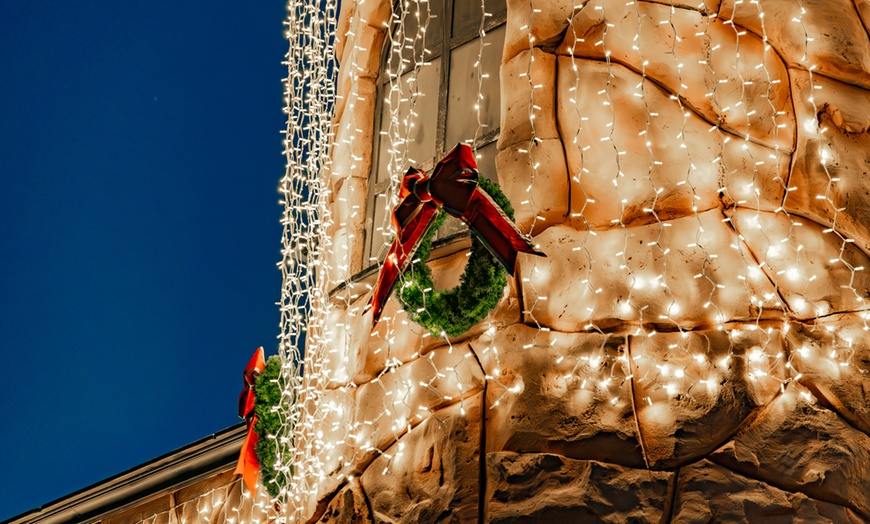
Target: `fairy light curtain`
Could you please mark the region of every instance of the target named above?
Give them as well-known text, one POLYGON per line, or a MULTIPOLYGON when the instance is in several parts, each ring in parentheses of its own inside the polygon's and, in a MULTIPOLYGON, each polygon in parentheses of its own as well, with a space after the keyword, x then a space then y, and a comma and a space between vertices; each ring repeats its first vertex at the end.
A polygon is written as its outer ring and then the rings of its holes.
MULTIPOLYGON (((282 352, 285 356, 290 435, 282 436, 295 477, 284 501, 291 521, 321 515, 340 494, 375 505, 377 486, 413 459, 414 436, 460 420, 486 420, 486 452, 510 450, 521 434, 525 448, 593 459, 617 457, 623 467, 671 471, 732 437, 751 413, 780 398, 815 404, 817 395, 863 433, 870 431, 870 421, 836 383, 866 374, 857 347, 866 342, 868 227, 846 195, 860 170, 843 154, 864 116, 858 109, 846 115, 831 108, 868 95, 859 56, 836 57, 811 14, 817 2, 727 0, 696 3, 593 1, 427 2, 362 0, 346 4, 337 23, 341 66, 332 128, 327 113, 311 112, 324 98, 297 106, 294 92, 288 91, 289 111, 307 115, 288 126, 282 352), (384 256, 391 236, 390 219, 401 177, 410 164, 427 169, 457 140, 475 145, 483 175, 496 178, 515 205, 517 226, 534 237, 547 259, 525 259, 500 308, 463 338, 443 340, 412 324, 393 302, 373 335, 362 313, 371 283, 364 276, 384 256), (570 426, 572 413, 583 413, 587 424, 582 436, 560 434, 558 428, 570 426), (292 137, 314 123, 321 142, 300 148, 292 137), (536 389, 523 377, 534 369, 543 373, 549 387, 536 389), (304 374, 299 373, 302 322, 306 322, 304 374)), ((315 72, 293 68, 294 61, 315 60, 291 39, 291 80, 324 78, 332 63, 326 58, 315 72)), ((448 277, 462 267, 461 254, 435 262, 448 277)), ((290 34, 306 34, 299 21, 291 15, 290 34)), ((844 27, 860 17, 844 14, 844 27)))
MULTIPOLYGON (((281 270, 283 279, 280 307, 279 355, 282 361, 281 384, 283 393, 280 404, 275 407, 285 422, 283 434, 260 436, 277 441, 276 471, 286 476, 304 472, 304 454, 311 451, 312 444, 306 438, 309 424, 317 411, 319 353, 330 343, 323 327, 328 308, 324 305, 329 276, 324 254, 335 249, 328 229, 332 219, 329 203, 331 189, 322 176, 331 166, 329 149, 336 94, 337 63, 335 54, 336 0, 293 0, 288 2, 285 35, 290 43, 285 62, 289 70, 285 83, 285 109, 287 124, 284 134, 284 152, 286 159, 286 171, 279 188, 284 208, 281 270)), ((292 493, 289 486, 283 486, 275 502, 282 508, 298 507, 302 496, 308 488, 305 475, 298 475, 292 493)))
POLYGON ((125 521, 143 524, 191 524, 198 523, 221 524, 266 524, 278 522, 282 519, 264 490, 252 496, 241 479, 237 478, 225 485, 213 488, 186 499, 181 499, 182 491, 168 495, 171 508, 146 517, 125 521))
MULTIPOLYGON (((388 407, 362 421, 352 421, 358 409, 379 409, 387 404, 359 397, 381 397, 395 393, 398 399, 416 395, 423 389, 413 383, 402 387, 395 374, 380 370, 365 392, 354 384, 346 354, 352 339, 369 333, 350 333, 359 325, 358 290, 351 285, 353 273, 377 261, 378 253, 389 245, 388 216, 396 202, 398 184, 409 162, 430 168, 438 155, 460 140, 474 146, 485 177, 495 178, 494 160, 498 133, 498 68, 504 36, 505 4, 495 3, 496 14, 483 3, 457 6, 452 17, 440 2, 402 2, 380 23, 374 22, 385 2, 364 1, 349 4, 343 12, 339 40, 341 59, 330 159, 293 177, 297 158, 304 156, 289 138, 288 181, 319 189, 320 200, 311 200, 309 190, 290 185, 286 216, 285 285, 283 345, 286 353, 288 398, 296 398, 296 410, 287 416, 294 428, 286 461, 294 470, 294 481, 287 494, 287 516, 292 520, 305 520, 322 494, 351 479, 353 467, 347 467, 345 475, 334 475, 335 469, 371 461, 377 452, 419 423, 422 416, 400 409, 399 418, 390 417, 388 407), (292 256, 302 226, 302 237, 320 250, 305 252, 300 265, 292 256), (311 305, 307 334, 300 335, 291 324, 305 318, 306 309, 299 304, 311 305), (319 213, 318 220, 299 225, 293 218, 314 208, 319 213), (305 337, 304 374, 292 366, 300 355, 299 341, 305 337), (371 66, 372 56, 380 58, 383 47, 386 64, 371 66), (368 195, 365 210, 358 205, 360 193, 368 195), (383 139, 372 142, 372 127, 383 139), (365 241, 366 260, 357 247, 365 241), (306 178, 319 169, 320 179, 306 178), (366 114, 377 110, 377 121, 366 114), (449 102, 455 111, 445 112, 449 102)), ((394 371, 413 354, 421 352, 424 330, 415 330, 416 344, 394 333, 392 317, 373 337, 391 347, 382 354, 386 370, 394 371)), ((430 356, 410 373, 418 379, 421 371, 433 382, 444 376, 430 356)), ((464 354, 458 366, 448 365, 459 382, 468 379, 464 354)), ((307 115, 305 122, 317 121, 301 106, 294 110, 307 115)), ((290 136, 306 129, 300 124, 287 132, 290 136)), ((442 402, 450 402, 450 395, 438 394, 442 402)), ((291 44, 291 55, 302 51, 291 44)), ((299 98, 288 92, 289 100, 299 98)))

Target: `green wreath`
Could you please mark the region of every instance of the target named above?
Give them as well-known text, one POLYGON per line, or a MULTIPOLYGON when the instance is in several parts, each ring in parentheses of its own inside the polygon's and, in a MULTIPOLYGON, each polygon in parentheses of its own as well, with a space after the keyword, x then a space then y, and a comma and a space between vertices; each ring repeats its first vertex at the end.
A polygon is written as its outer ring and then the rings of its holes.
MULTIPOLYGON (((434 288, 431 271, 426 263, 432 248, 432 238, 448 216, 442 209, 421 241, 415 256, 415 262, 403 274, 399 282, 398 299, 413 321, 426 328, 435 336, 459 336, 486 317, 501 299, 507 282, 506 271, 496 260, 476 235, 472 234, 472 245, 466 268, 457 287, 447 290, 438 290, 434 288)), ((480 188, 491 196, 512 221, 513 209, 508 199, 496 184, 481 177, 478 182, 480 188)))
POLYGON ((255 412, 258 420, 254 428, 259 437, 255 446, 255 450, 260 467, 260 482, 274 499, 278 496, 282 487, 290 486, 290 475, 275 468, 278 456, 277 436, 283 434, 284 428, 282 418, 274 408, 281 404, 282 393, 280 384, 281 360, 276 356, 272 356, 267 361, 263 372, 258 376, 254 386, 255 402, 255 412))

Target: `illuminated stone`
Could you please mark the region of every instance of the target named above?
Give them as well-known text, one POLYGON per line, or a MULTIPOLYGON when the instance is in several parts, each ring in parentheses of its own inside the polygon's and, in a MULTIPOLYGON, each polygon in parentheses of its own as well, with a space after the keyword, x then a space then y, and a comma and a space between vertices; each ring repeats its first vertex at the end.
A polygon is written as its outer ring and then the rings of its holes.
POLYGON ((369 497, 372 514, 376 522, 407 523, 448 522, 477 522, 479 492, 478 485, 479 476, 481 417, 483 394, 477 394, 435 412, 381 454, 359 479, 369 497))
POLYGON ((558 43, 567 29, 577 2, 570 0, 508 0, 507 33, 504 49, 503 61, 507 61, 522 52, 534 47, 554 48, 558 43))
MULTIPOLYGON (((793 148, 795 127, 787 73, 784 65, 775 53, 765 53, 763 40, 752 32, 739 35, 737 30, 724 19, 704 17, 700 12, 646 2, 627 3, 621 0, 592 0, 572 20, 573 30, 568 32, 557 53, 601 60, 608 54, 611 60, 629 68, 638 75, 642 74, 686 102, 679 109, 703 118, 707 128, 718 125, 721 130, 740 138, 751 136, 752 140, 768 147, 788 151, 793 148)), ((658 102, 643 100, 651 106, 644 112, 659 111, 658 102)), ((616 86, 612 90, 631 93, 630 89, 616 86)), ((662 125, 654 119, 655 128, 662 125)), ((621 106, 614 102, 614 110, 621 106)))
POLYGON ((354 482, 342 488, 334 498, 329 503, 326 509, 318 522, 334 524, 369 524, 373 522, 370 515, 365 495, 358 482, 354 482))
POLYGON ((514 222, 521 231, 536 234, 551 226, 564 222, 568 214, 568 176, 562 144, 559 140, 548 139, 531 146, 523 142, 509 147, 498 154, 496 161, 501 189, 511 201, 514 209, 515 218, 514 222))
POLYGON ((334 178, 342 179, 352 177, 367 179, 370 173, 372 160, 371 139, 373 134, 374 116, 377 90, 374 79, 361 78, 353 84, 347 98, 346 107, 336 127, 330 175, 334 178))
MULTIPOLYGON (((335 112, 335 118, 340 120, 351 88, 358 78, 376 79, 379 73, 381 52, 386 33, 383 27, 377 28, 361 23, 359 19, 355 19, 354 34, 347 39, 347 47, 343 49, 336 49, 337 53, 343 51, 341 56, 339 74, 337 86, 337 96, 335 112)), ((375 99, 370 100, 374 108, 375 99)))
POLYGON ((632 364, 634 402, 644 455, 651 468, 672 468, 692 462, 707 455, 732 436, 743 423, 778 394, 785 377, 785 357, 779 331, 728 329, 679 333, 657 333, 653 336, 629 337, 630 360, 632 364))
POLYGON ((755 259, 764 263, 764 270, 770 280, 776 283, 778 292, 788 304, 792 316, 799 319, 806 319, 867 307, 870 287, 870 271, 854 271, 856 267, 870 267, 870 259, 853 243, 844 244, 836 235, 823 233, 824 227, 812 221, 793 216, 745 210, 740 210, 734 214, 732 221, 745 240, 755 259))
POLYGON ((528 318, 555 330, 570 332, 586 329, 589 324, 608 329, 640 322, 662 326, 666 329, 711 326, 730 321, 756 319, 760 314, 780 318, 778 300, 770 283, 765 279, 741 279, 751 258, 735 232, 726 224, 720 211, 713 210, 699 215, 665 222, 671 227, 654 224, 589 233, 561 225, 548 229, 535 239, 548 258, 522 256, 523 296, 528 318), (760 312, 759 303, 764 303, 765 309, 760 312))
POLYGON ((785 200, 784 206, 787 210, 812 219, 830 228, 836 218, 837 230, 845 237, 853 239, 866 251, 870 250, 870 177, 868 173, 867 152, 870 148, 870 92, 815 74, 811 85, 809 73, 792 71, 792 83, 796 98, 797 119, 800 123, 798 130, 798 153, 789 184, 793 189, 785 200), (810 95, 814 96, 815 106, 807 101, 810 95))
POLYGON ((510 146, 523 142, 528 142, 534 137, 545 139, 559 138, 556 124, 555 107, 555 94, 552 87, 556 80, 556 57, 536 48, 531 51, 526 50, 502 65, 501 76, 501 132, 498 139, 498 149, 503 150, 510 146), (534 114, 534 119, 529 118, 534 114))
POLYGON ((866 330, 867 314, 846 314, 830 316, 811 324, 793 324, 788 337, 789 349, 792 355, 795 368, 801 375, 799 379, 819 400, 821 404, 836 412, 856 428, 870 435, 870 331, 866 330))
POLYGON ((492 341, 481 339, 470 343, 482 361, 488 377, 487 451, 546 452, 557 453, 568 457, 597 460, 640 468, 646 467, 637 439, 628 376, 625 336, 579 333, 540 332, 528 326, 515 325, 497 333, 492 341))
POLYGON ((349 466, 348 472, 359 473, 379 454, 409 430, 441 408, 451 405, 482 390, 484 383, 483 372, 467 345, 442 347, 403 365, 388 370, 375 379, 359 387, 354 397, 356 407, 353 415, 354 443, 359 455, 349 466))
POLYGON ((749 424, 738 432, 732 440, 710 456, 711 460, 730 469, 788 491, 801 492, 811 497, 848 507, 866 519, 870 517, 870 456, 870 437, 848 425, 834 413, 817 404, 808 390, 793 382, 749 424))
POLYGON ((711 130, 711 125, 689 109, 684 108, 652 81, 643 82, 641 76, 620 65, 559 56, 558 120, 560 133, 563 137, 571 183, 571 218, 576 227, 598 229, 618 226, 620 220, 627 224, 643 224, 686 216, 721 206, 720 189, 733 201, 772 210, 780 206, 789 163, 788 157, 756 143, 741 141, 736 136, 711 130))
POLYGON ((772 47, 783 59, 790 68, 802 68, 813 67, 826 76, 870 89, 870 41, 852 0, 760 0, 751 3, 740 0, 722 0, 719 12, 721 18, 734 21, 736 25, 760 36, 765 36, 772 47))

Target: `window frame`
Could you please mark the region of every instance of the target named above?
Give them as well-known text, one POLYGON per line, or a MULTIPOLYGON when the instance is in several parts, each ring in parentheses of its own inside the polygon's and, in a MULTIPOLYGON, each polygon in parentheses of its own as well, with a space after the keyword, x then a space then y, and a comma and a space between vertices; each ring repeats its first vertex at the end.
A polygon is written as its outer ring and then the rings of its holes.
MULTIPOLYGON (((441 63, 438 90, 438 110, 436 119, 435 158, 423 160, 417 167, 428 171, 447 151, 446 139, 450 73, 450 64, 453 51, 459 47, 479 39, 479 26, 469 26, 453 34, 454 4, 458 2, 476 0, 443 0, 444 9, 441 42, 425 57, 428 62, 440 58, 441 63)), ((385 38, 380 57, 379 75, 376 81, 376 89, 377 97, 373 121, 372 159, 368 182, 362 255, 362 273, 370 273, 372 268, 380 265, 382 259, 374 251, 374 206, 377 194, 381 194, 390 187, 390 180, 377 181, 383 137, 380 133, 382 122, 385 88, 391 84, 389 78, 383 71, 389 57, 391 38, 385 38)), ((506 6, 493 14, 484 22, 484 31, 488 33, 507 23, 507 10, 506 6)), ((492 144, 496 141, 500 133, 500 125, 476 138, 472 147, 476 150, 492 144)), ((399 73, 399 78, 412 71, 413 65, 399 73)), ((468 233, 460 233, 456 235, 449 235, 445 240, 458 236, 464 236, 468 233)), ((397 9, 401 0, 395 0, 393 9, 397 9)))

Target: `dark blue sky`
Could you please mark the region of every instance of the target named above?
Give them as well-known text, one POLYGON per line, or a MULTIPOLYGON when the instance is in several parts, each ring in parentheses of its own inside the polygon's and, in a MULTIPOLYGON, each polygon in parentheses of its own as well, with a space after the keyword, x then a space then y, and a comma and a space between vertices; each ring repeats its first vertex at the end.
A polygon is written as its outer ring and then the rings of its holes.
POLYGON ((281 145, 283 56, 287 46, 282 35, 284 2, 199 0, 141 2, 1 0, 0 5, 0 365, 0 472, 0 520, 31 509, 236 423, 236 401, 244 365, 257 345, 274 354, 278 329, 280 210, 276 189, 284 167, 281 145))

